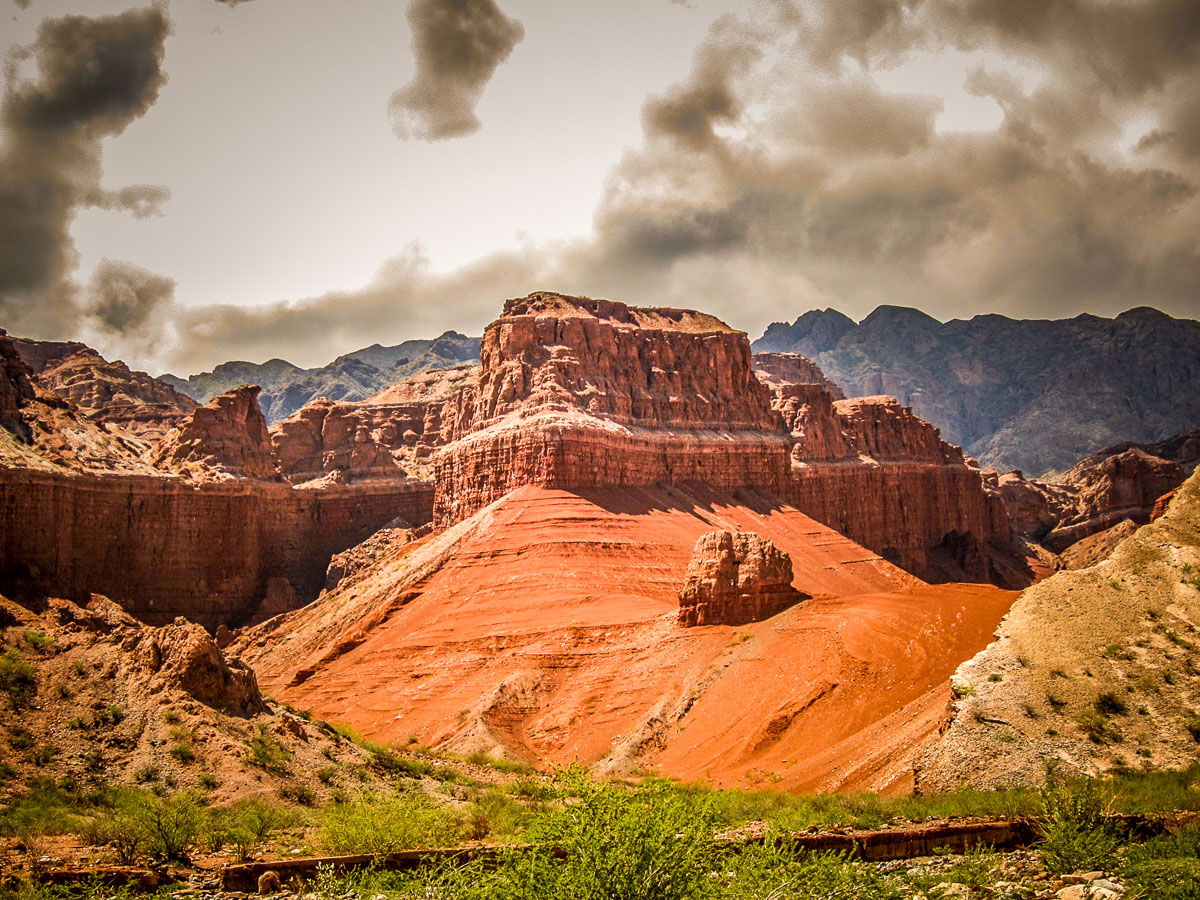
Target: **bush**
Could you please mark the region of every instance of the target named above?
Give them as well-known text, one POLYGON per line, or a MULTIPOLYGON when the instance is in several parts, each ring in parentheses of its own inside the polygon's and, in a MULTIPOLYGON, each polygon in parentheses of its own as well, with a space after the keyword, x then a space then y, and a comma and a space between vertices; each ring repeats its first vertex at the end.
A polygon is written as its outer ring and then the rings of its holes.
POLYGON ((27 705, 37 693, 36 671, 33 666, 21 657, 15 650, 10 649, 0 656, 0 689, 7 694, 12 709, 17 710, 27 705))
POLYGON ((1124 714, 1129 710, 1124 700, 1112 692, 1105 692, 1100 694, 1094 702, 1094 707, 1097 713, 1107 716, 1124 714))
POLYGON ((484 896, 530 898, 612 898, 616 900, 699 900, 720 895, 720 882, 711 876, 717 860, 712 841, 712 819, 706 804, 660 783, 635 791, 593 781, 579 770, 569 770, 564 776, 567 791, 576 799, 532 827, 528 835, 535 845, 533 852, 512 852, 481 888, 484 896))
POLYGON ((246 742, 249 752, 249 760, 252 764, 269 772, 277 774, 287 774, 292 754, 269 732, 265 725, 259 725, 258 733, 246 742))
POLYGON ((187 851, 192 847, 204 823, 204 814, 198 798, 193 792, 183 791, 165 798, 143 799, 134 805, 132 812, 144 831, 148 849, 157 856, 172 860, 186 860, 187 851))
POLYGON ((1080 870, 1108 868, 1119 845, 1117 836, 1106 818, 1112 798, 1100 781, 1085 778, 1068 783, 1049 783, 1041 793, 1042 808, 1037 822, 1044 864, 1052 873, 1061 874, 1080 870))
POLYGON ((401 850, 454 844, 461 836, 461 827, 457 817, 452 810, 419 793, 394 793, 383 795, 364 795, 356 800, 332 806, 325 810, 317 841, 332 854, 370 854, 378 858, 401 850))
POLYGON ((1094 710, 1085 710, 1079 714, 1077 721, 1081 728, 1092 742, 1102 745, 1122 742, 1124 737, 1120 730, 1114 727, 1107 717, 1094 710))
POLYGON ((169 752, 176 760, 183 764, 189 764, 195 760, 195 753, 191 745, 187 743, 178 743, 171 748, 169 752))

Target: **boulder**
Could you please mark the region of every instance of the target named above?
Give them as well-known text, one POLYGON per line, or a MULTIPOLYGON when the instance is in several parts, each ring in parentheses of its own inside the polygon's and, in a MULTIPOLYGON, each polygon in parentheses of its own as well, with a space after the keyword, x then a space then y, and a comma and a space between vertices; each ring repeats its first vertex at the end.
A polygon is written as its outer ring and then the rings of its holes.
POLYGON ((687 570, 685 582, 679 593, 679 623, 686 627, 717 624, 738 625, 765 619, 808 597, 792 587, 793 570, 790 556, 769 540, 751 532, 747 533, 718 530, 706 533, 697 541, 687 570))

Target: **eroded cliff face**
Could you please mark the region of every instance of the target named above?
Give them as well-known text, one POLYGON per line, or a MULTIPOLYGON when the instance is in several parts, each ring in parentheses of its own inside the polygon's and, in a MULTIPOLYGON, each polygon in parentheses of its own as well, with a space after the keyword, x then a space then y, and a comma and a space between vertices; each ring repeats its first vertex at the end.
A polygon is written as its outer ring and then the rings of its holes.
POLYGON ((349 483, 390 478, 430 479, 432 452, 448 441, 443 415, 456 393, 477 380, 475 367, 465 366, 420 374, 404 380, 361 402, 337 403, 323 399, 312 402, 271 428, 272 448, 281 474, 293 484, 349 483))
POLYGON ((682 310, 637 309, 613 302, 541 293, 506 303, 505 314, 485 331, 478 384, 465 387, 443 413, 444 433, 454 440, 435 454, 435 520, 442 526, 459 521, 523 484, 565 489, 699 482, 725 490, 750 487, 771 492, 913 572, 937 580, 991 580, 1010 585, 1028 577, 1007 547, 1010 537, 1004 508, 985 494, 978 471, 965 463, 960 449, 942 441, 937 430, 889 397, 834 400, 818 368, 795 354, 767 354, 760 363, 763 380, 756 376, 746 336, 710 317, 682 310))
POLYGON ((132 435, 155 442, 199 405, 195 401, 173 389, 170 385, 143 372, 130 370, 122 361, 108 361, 86 345, 75 342, 36 341, 19 339, 13 342, 17 351, 29 366, 38 383, 47 390, 73 404, 81 412, 100 425, 113 423, 132 435))
POLYGON ((165 470, 199 480, 218 478, 245 478, 275 480, 277 476, 265 420, 257 402, 259 386, 242 386, 215 397, 207 405, 197 408, 174 429, 166 435, 150 455, 149 462, 165 470))
POLYGON ((403 481, 369 485, 331 486, 326 490, 297 490, 275 480, 269 444, 252 388, 234 392, 201 409, 159 451, 160 470, 139 457, 146 445, 113 423, 99 423, 68 401, 37 386, 9 338, 0 334, 0 510, 0 587, 82 598, 93 592, 109 596, 144 621, 161 625, 182 616, 211 628, 250 619, 272 592, 304 602, 320 593, 328 559, 398 517, 415 525, 430 520, 433 488, 426 483, 403 481))

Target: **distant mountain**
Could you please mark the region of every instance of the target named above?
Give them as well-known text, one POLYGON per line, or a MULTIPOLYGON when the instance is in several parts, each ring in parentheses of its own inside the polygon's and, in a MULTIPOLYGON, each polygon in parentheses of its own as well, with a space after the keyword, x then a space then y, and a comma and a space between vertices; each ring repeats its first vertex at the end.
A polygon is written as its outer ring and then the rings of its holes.
POLYGON ((283 360, 273 359, 261 364, 238 361, 223 363, 212 370, 184 379, 168 374, 160 379, 201 403, 242 384, 258 384, 263 388, 258 400, 269 424, 277 422, 319 396, 333 400, 356 401, 366 399, 395 382, 417 373, 479 362, 480 339, 449 331, 432 340, 411 340, 388 348, 377 344, 340 356, 324 367, 303 369, 283 360))
POLYGON ((833 309, 808 311, 791 324, 774 323, 753 346, 754 351, 796 352, 810 358, 850 396, 890 394, 942 429, 943 436, 998 471, 1018 468, 1035 475, 1064 471, 1082 457, 1121 441, 1153 442, 1200 423, 1200 322, 1174 318, 1150 307, 1131 309, 1112 320, 1084 314, 1067 320, 1016 320, 994 314, 943 323, 915 309, 882 305, 858 324, 833 309))

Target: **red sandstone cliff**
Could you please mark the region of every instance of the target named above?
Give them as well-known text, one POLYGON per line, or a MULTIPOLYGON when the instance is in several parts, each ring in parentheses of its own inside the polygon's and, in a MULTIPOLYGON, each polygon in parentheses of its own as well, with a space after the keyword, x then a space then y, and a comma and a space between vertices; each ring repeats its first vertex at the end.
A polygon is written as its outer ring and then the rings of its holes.
POLYGON ((53 342, 18 339, 13 342, 17 351, 30 367, 37 382, 47 390, 72 403, 82 413, 100 425, 115 424, 129 433, 155 442, 199 405, 195 401, 173 389, 170 385, 143 372, 132 371, 121 361, 108 361, 86 345, 75 342, 53 342))
POLYGON ((443 413, 452 398, 467 385, 475 383, 475 368, 465 366, 415 375, 363 401, 336 403, 323 399, 312 402, 271 428, 271 442, 280 472, 293 484, 348 483, 384 478, 430 478, 432 451, 446 442, 443 413))
POLYGON ((817 364, 805 357, 795 353, 757 352, 753 354, 753 366, 756 375, 773 390, 777 391, 785 385, 815 385, 831 396, 833 400, 846 399, 842 389, 825 375, 817 364))
POLYGON ((277 478, 266 422, 257 402, 259 386, 241 386, 212 399, 207 405, 197 408, 160 442, 149 457, 149 461, 160 468, 198 480, 238 477, 271 480, 277 478))
POLYGON ((681 310, 637 309, 613 302, 541 293, 506 303, 504 315, 484 332, 478 385, 467 386, 443 415, 453 441, 435 455, 435 518, 442 526, 459 520, 525 483, 565 489, 699 482, 723 489, 749 487, 769 491, 917 574, 933 578, 1019 582, 1027 576, 1012 558, 1005 511, 985 494, 978 471, 966 465, 959 449, 943 442, 937 430, 888 397, 834 402, 817 367, 795 356, 764 360, 774 391, 755 376, 746 336, 710 317, 681 310))

